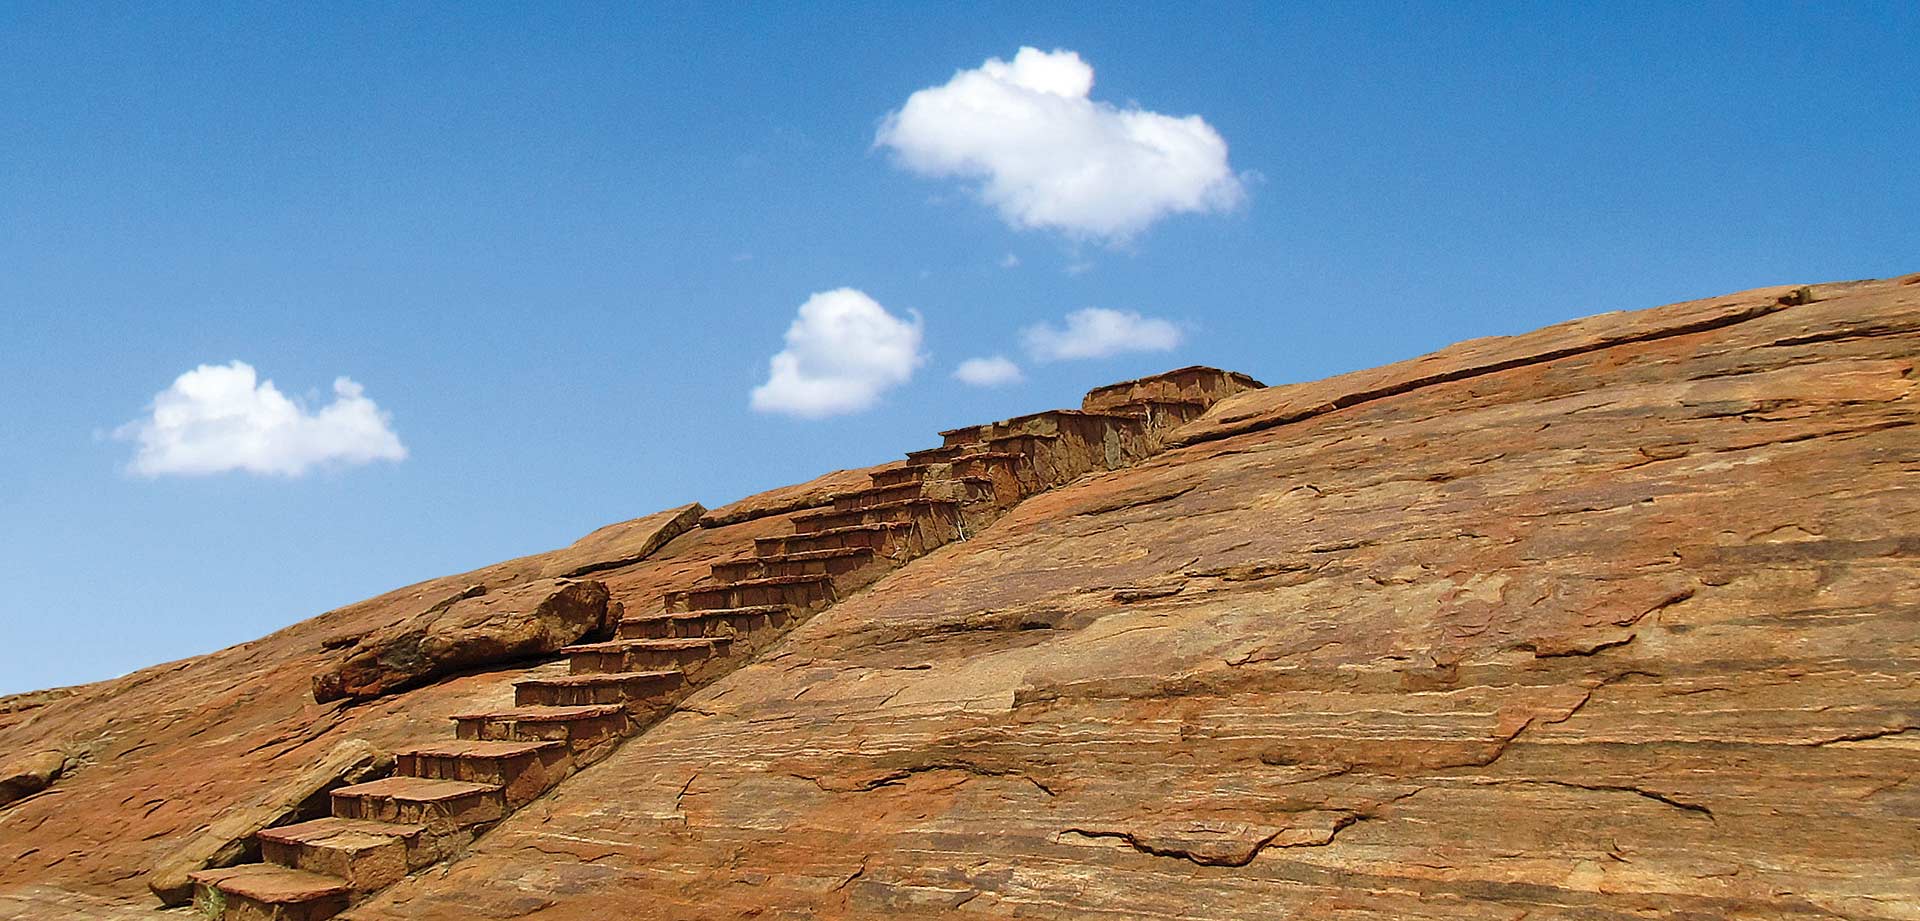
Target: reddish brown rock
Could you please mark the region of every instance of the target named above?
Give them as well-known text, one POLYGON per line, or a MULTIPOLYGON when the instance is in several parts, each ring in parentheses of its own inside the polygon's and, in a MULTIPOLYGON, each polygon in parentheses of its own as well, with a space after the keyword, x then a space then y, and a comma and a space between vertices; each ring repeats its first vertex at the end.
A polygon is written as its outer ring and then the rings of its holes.
POLYGON ((0 806, 4 806, 17 800, 41 791, 50 785, 68 769, 71 760, 66 753, 54 750, 46 750, 23 756, 0 766, 0 806))
POLYGON ((366 635, 355 642, 338 665, 314 676, 313 697, 318 702, 376 697, 474 667, 516 661, 551 654, 568 645, 608 633, 620 614, 603 582, 542 579, 490 593, 477 584, 446 599, 417 616, 366 635))
MULTIPOLYGON (((876 917, 1541 919, 1916 918, 1920 892, 1909 866, 1919 827, 1920 686, 1910 676, 1920 651, 1915 355, 1920 354, 1920 285, 1873 284, 1765 290, 1472 343, 1375 372, 1236 395, 1180 433, 1186 447, 1031 498, 967 541, 942 548, 818 614, 745 667, 695 693, 673 715, 486 832, 461 858, 409 878, 346 913, 351 919, 876 917)), ((478 579, 449 578, 352 607, 243 647, 97 686, 0 719, 0 749, 29 750, 80 739, 109 759, 0 814, 0 904, 55 918, 60 891, 82 903, 127 889, 137 856, 246 795, 246 779, 309 760, 339 734, 425 739, 465 703, 506 704, 496 676, 465 676, 343 710, 297 700, 299 683, 329 656, 319 639, 415 613, 478 579)), ((635 614, 793 524, 774 515, 681 534, 644 562, 595 575, 635 614)))
POLYGON ((834 471, 804 483, 767 491, 723 506, 706 513, 699 521, 703 527, 719 527, 814 508, 831 506, 836 496, 860 490, 870 486, 872 474, 894 469, 904 465, 905 461, 896 461, 870 467, 834 471))
POLYGON ((208 827, 165 854, 145 876, 148 888, 166 905, 186 904, 193 894, 192 874, 203 869, 229 867, 257 853, 259 847, 252 836, 263 829, 326 815, 331 790, 383 776, 393 767, 393 756, 360 739, 343 740, 316 762, 301 766, 247 802, 221 810, 208 827))
POLYGON ((1920 352, 1920 288, 1881 284, 1795 296, 1783 289, 1588 321, 1564 341, 1480 342, 1446 374, 1431 360, 1353 381, 1242 394, 1196 424, 1194 445, 1030 499, 984 532, 902 569, 818 615, 757 661, 691 698, 679 713, 501 825, 443 871, 407 880, 347 914, 354 919, 847 917, 1559 919, 1914 918, 1920 897, 1910 858, 1920 831, 1916 593, 1920 494, 1914 359, 1920 352))
MULTIPOLYGON (((342 740, 363 739, 386 751, 445 736, 453 714, 510 705, 515 680, 553 671, 554 666, 534 663, 451 677, 354 706, 313 702, 311 676, 337 664, 345 648, 324 649, 322 641, 344 637, 347 643, 409 618, 469 585, 506 586, 615 557, 576 550, 594 541, 423 582, 332 611, 251 642, 98 683, 0 698, 0 752, 70 751, 85 768, 70 771, 44 791, 0 809, 0 918, 94 918, 153 913, 154 901, 145 883, 148 870, 219 818, 320 761, 342 740)), ((641 562, 592 573, 628 611, 658 610, 663 592, 687 587, 706 575, 709 565, 750 550, 753 539, 790 526, 776 516, 737 526, 681 532, 641 562)), ((685 515, 684 506, 599 533, 645 531, 685 515)))

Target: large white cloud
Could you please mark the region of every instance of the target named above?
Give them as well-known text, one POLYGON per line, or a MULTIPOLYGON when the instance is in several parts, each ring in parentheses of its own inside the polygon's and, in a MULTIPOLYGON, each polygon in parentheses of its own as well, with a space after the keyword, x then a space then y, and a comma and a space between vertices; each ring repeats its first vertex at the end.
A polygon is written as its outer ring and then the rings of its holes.
POLYGON ((1182 331, 1170 321, 1146 317, 1138 313, 1099 308, 1086 308, 1067 315, 1063 325, 1037 324, 1023 330, 1024 343, 1030 355, 1040 361, 1098 358, 1126 352, 1171 350, 1182 342, 1182 331))
POLYGON ((886 390, 907 382, 924 359, 920 353, 922 330, 918 315, 909 320, 892 315, 870 296, 856 289, 842 288, 814 294, 799 307, 797 316, 785 334, 785 349, 771 358, 769 379, 751 392, 751 405, 755 410, 818 418, 870 408, 886 390))
POLYGON ((113 437, 134 442, 137 448, 129 470, 142 476, 203 475, 234 471, 295 477, 323 464, 358 465, 380 460, 400 461, 408 452, 390 425, 390 416, 364 395, 362 386, 343 376, 333 382, 333 402, 311 411, 281 393, 270 380, 260 381, 253 366, 236 360, 227 365, 203 365, 184 373, 153 399, 148 416, 117 428, 113 437))
POLYGON ((993 57, 976 69, 958 71, 946 84, 917 91, 882 123, 875 144, 893 150, 905 167, 922 175, 976 179, 980 196, 1015 227, 1055 229, 1076 236, 1121 242, 1167 214, 1229 210, 1243 200, 1243 185, 1230 168, 1225 139, 1198 115, 1178 117, 1088 99, 1095 72, 1074 51, 1021 48, 1010 63, 993 57))

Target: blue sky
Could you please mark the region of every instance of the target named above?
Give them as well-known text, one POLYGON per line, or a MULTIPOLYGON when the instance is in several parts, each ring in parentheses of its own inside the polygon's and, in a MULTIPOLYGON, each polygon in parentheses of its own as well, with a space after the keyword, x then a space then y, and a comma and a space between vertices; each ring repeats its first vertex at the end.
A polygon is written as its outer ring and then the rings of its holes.
POLYGON ((0 5, 0 661, 0 693, 92 680, 230 644, 397 585, 563 544, 596 526, 695 499, 710 504, 933 444, 935 430, 1074 402, 1086 387, 1185 364, 1212 363, 1283 383, 1396 360, 1464 338, 1767 284, 1920 271, 1919 9, 1910 4, 1411 4, 987 7, 888 4, 710 10, 688 5, 0 5), (1135 195, 1206 193, 1119 234, 1081 211, 1019 227, 1072 145, 1003 150, 991 123, 955 142, 937 112, 898 144, 875 144, 912 96, 1027 47, 1070 50, 1095 73, 1081 141, 1100 145, 1123 112, 1195 116, 1225 144, 1225 167, 1196 154, 1197 186, 1161 169, 1092 189, 1102 208, 1135 195), (183 372, 236 361, 252 366, 306 414, 331 404, 342 376, 372 405, 302 430, 315 445, 370 421, 396 441, 301 473, 188 473, 178 454, 139 466, 136 424, 183 372), (804 302, 845 289, 819 303, 871 322, 881 366, 805 413, 749 404, 804 302), (1023 331, 1093 307, 1134 324, 1096 356, 1037 361, 1023 331), (1019 366, 1021 381, 979 388, 951 377, 961 360, 995 354, 1019 366), (957 175, 928 175, 949 154, 957 175))

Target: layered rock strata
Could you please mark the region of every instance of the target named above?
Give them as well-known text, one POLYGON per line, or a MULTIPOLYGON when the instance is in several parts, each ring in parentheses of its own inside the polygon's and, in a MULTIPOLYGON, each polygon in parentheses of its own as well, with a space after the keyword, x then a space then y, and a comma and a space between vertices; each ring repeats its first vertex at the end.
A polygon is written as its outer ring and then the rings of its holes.
POLYGON ((494 831, 441 874, 409 880, 349 913, 354 919, 862 917, 1555 919, 1920 918, 1913 843, 1920 840, 1920 636, 1915 355, 1920 355, 1920 284, 1884 283, 1750 292, 1474 344, 1377 372, 1232 396, 1172 438, 1188 446, 1033 497, 974 536, 893 573, 802 625, 765 656, 688 699, 677 714, 494 831))

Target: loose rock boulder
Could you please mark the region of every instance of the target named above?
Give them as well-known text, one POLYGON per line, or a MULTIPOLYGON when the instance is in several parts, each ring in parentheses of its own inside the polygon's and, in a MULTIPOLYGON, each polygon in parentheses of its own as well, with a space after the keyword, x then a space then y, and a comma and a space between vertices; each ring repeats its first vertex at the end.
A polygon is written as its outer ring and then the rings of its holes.
POLYGON ((605 634, 618 619, 620 610, 603 582, 540 579, 493 592, 475 585, 404 621, 357 639, 337 666, 314 676, 312 685, 315 701, 373 698, 427 682, 455 671, 548 654, 589 637, 605 634))
POLYGON ((147 873, 148 888, 167 906, 186 904, 192 897, 192 883, 188 875, 198 870, 231 866, 254 856, 254 834, 269 827, 318 818, 328 813, 330 792, 336 788, 383 777, 392 770, 394 757, 363 740, 349 739, 332 748, 324 758, 254 801, 223 812, 207 828, 164 857, 147 873))
POLYGON ((69 759, 63 752, 49 750, 31 754, 15 760, 0 768, 0 807, 15 801, 43 790, 67 770, 69 759))

